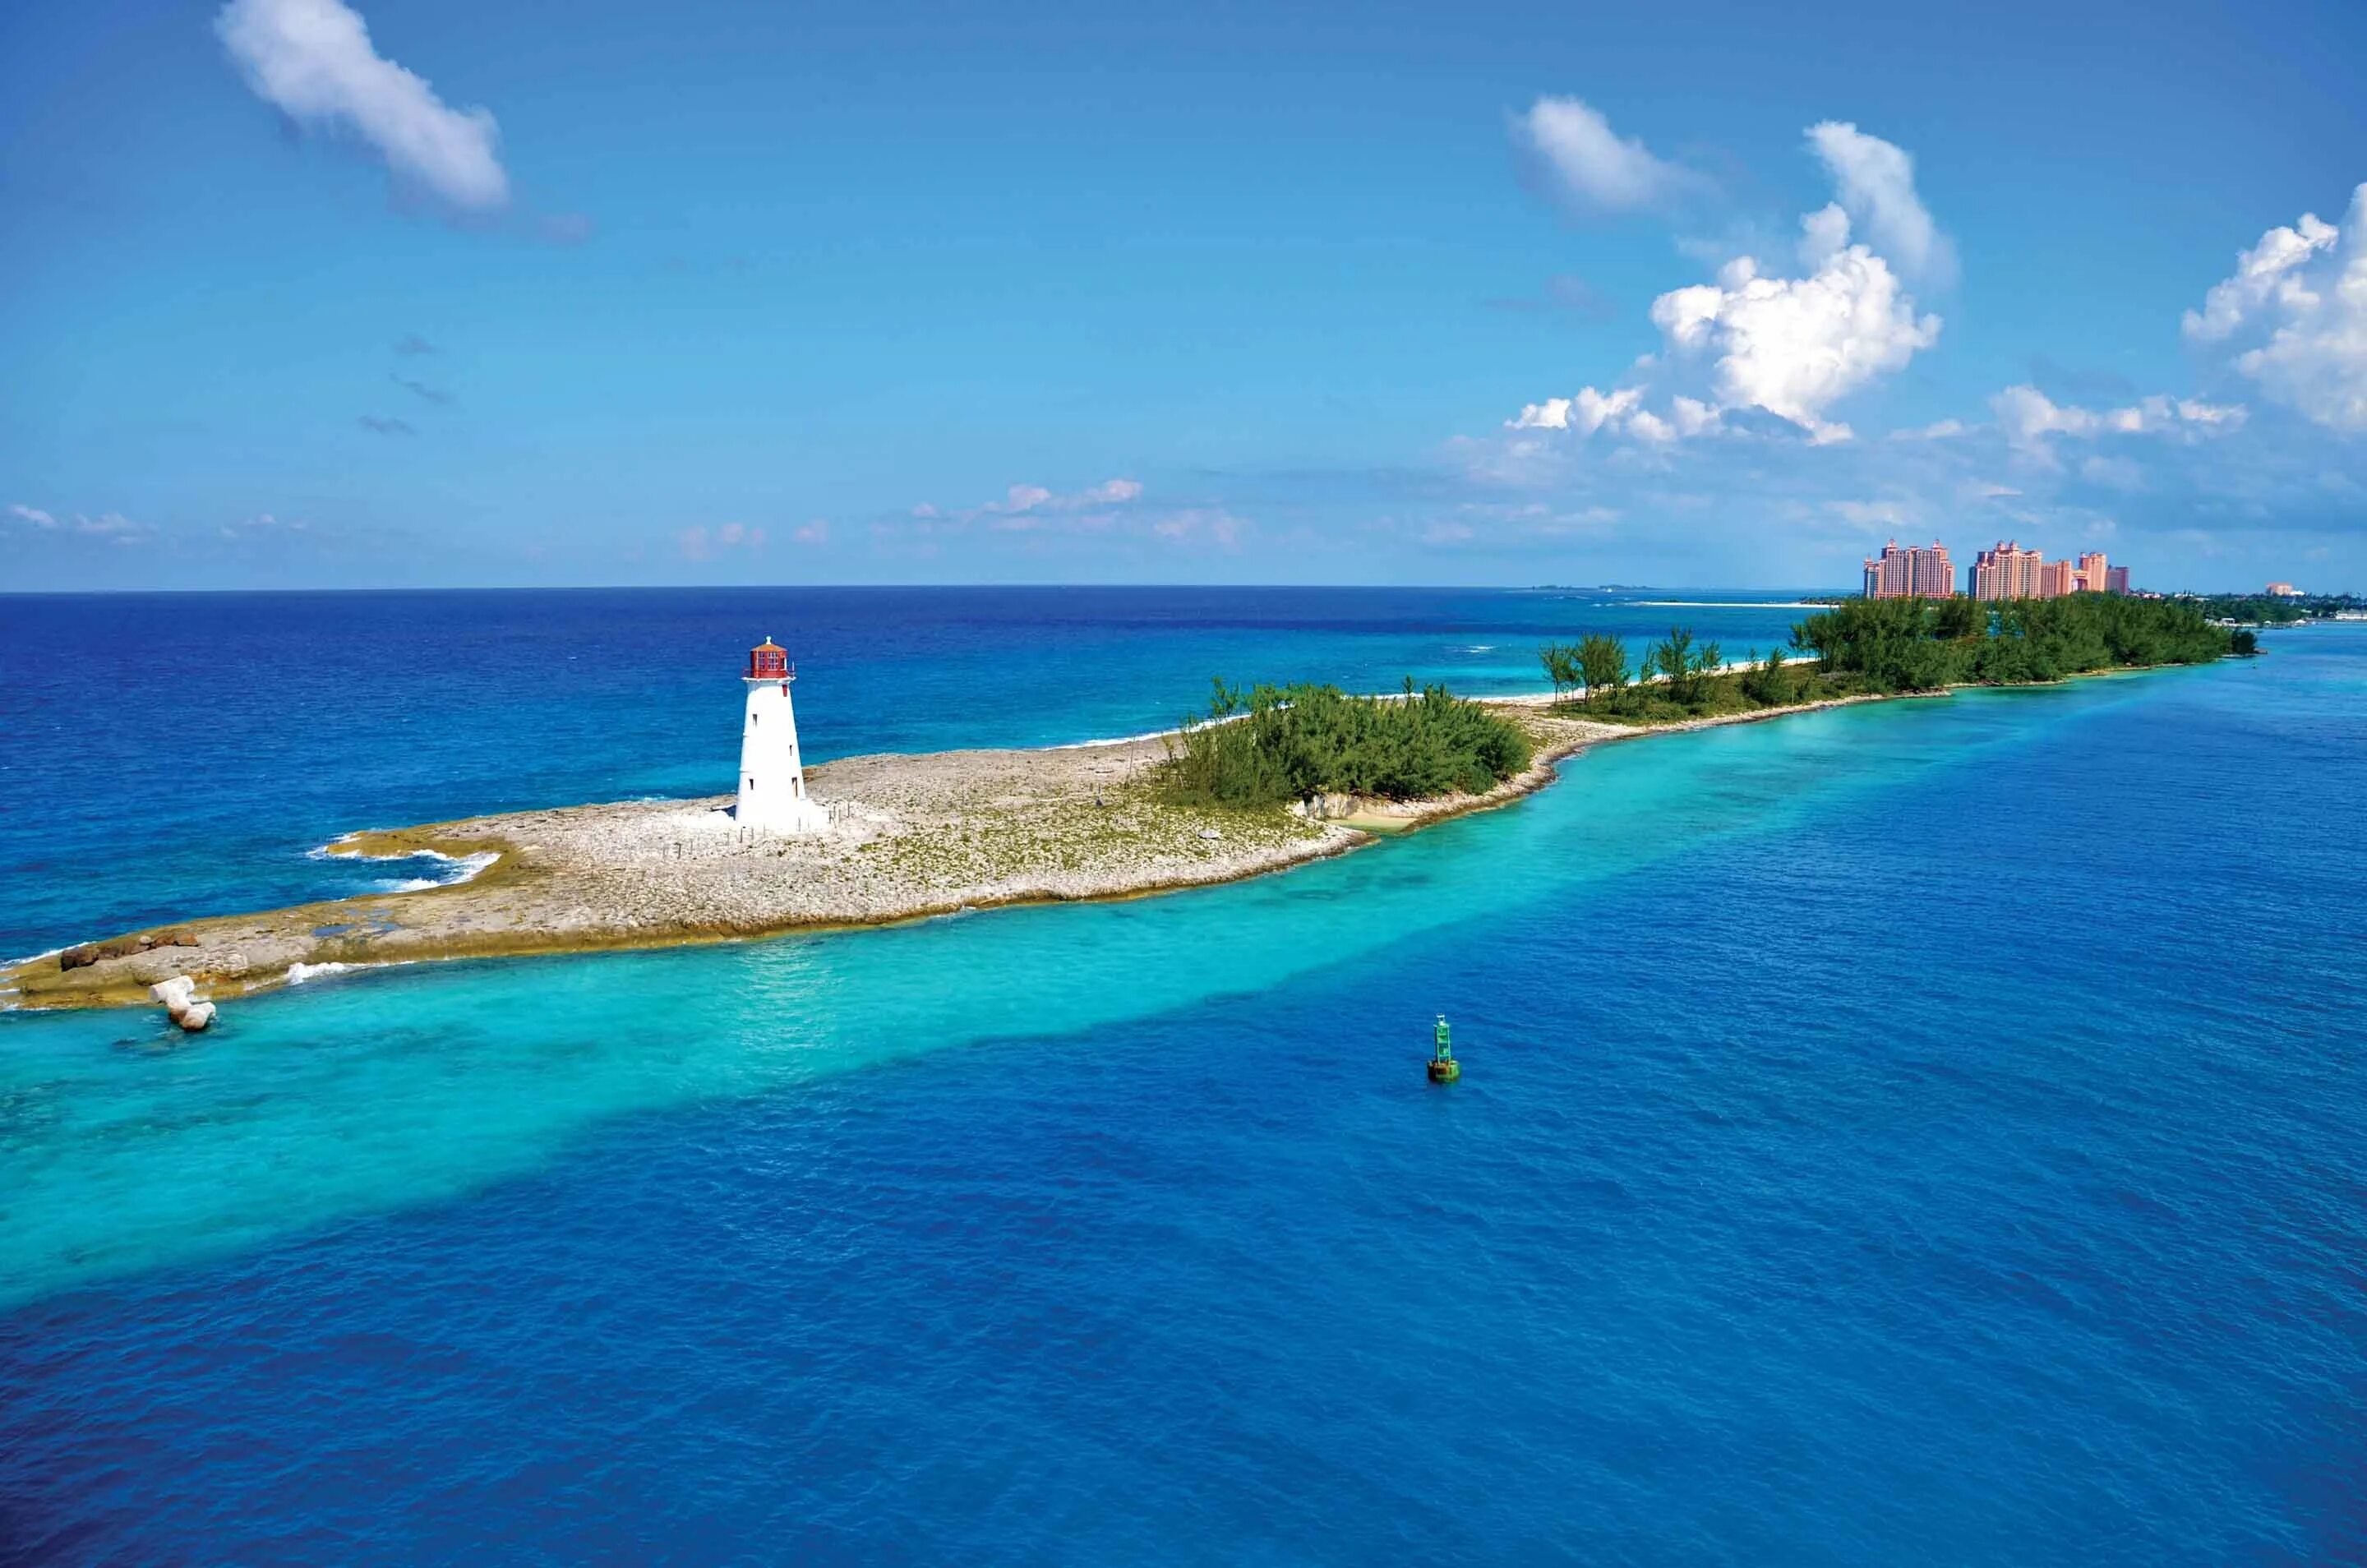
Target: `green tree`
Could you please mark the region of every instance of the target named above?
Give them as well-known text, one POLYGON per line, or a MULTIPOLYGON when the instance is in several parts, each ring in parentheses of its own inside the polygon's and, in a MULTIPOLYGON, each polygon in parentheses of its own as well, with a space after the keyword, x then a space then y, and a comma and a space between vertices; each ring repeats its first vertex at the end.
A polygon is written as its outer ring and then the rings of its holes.
POLYGON ((1545 672, 1553 689, 1557 705, 1569 690, 1586 683, 1580 659, 1582 645, 1566 645, 1548 641, 1540 647, 1539 655, 1545 672))
POLYGON ((1583 637, 1576 646, 1575 654, 1580 679, 1590 699, 1605 693, 1613 702, 1630 678, 1625 645, 1615 637, 1593 632, 1583 637))
POLYGON ((1741 675, 1740 684, 1745 695, 1764 706, 1782 706, 1793 702, 1795 692, 1793 673, 1785 663, 1784 651, 1780 646, 1770 649, 1767 659, 1741 675))
POLYGON ((1959 639, 1974 637, 1986 629, 1986 616, 1981 603, 1965 595, 1953 595, 1936 602, 1932 626, 1933 635, 1942 638, 1959 639))
POLYGON ((1722 656, 1719 645, 1712 643, 1695 649, 1690 627, 1672 627, 1667 638, 1651 646, 1643 663, 1643 676, 1648 680, 1657 675, 1665 682, 1671 700, 1687 706, 1698 705, 1704 698, 1706 678, 1718 669, 1722 656))

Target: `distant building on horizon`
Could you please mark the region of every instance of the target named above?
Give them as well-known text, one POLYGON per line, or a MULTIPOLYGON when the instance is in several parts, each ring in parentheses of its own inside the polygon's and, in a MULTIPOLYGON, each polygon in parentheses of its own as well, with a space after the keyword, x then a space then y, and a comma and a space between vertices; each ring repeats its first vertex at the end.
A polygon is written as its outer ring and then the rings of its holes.
POLYGON ((1952 564, 1946 548, 1936 541, 1930 547, 1911 547, 1902 550, 1895 539, 1886 543, 1880 556, 1864 559, 1863 593, 1867 598, 1947 597, 1955 592, 1952 564))
POLYGON ((2273 581, 2267 584, 2265 591, 2269 596, 2292 598, 2305 597, 2305 592, 2291 582, 2280 581, 2273 581))
POLYGON ((2001 541, 1993 548, 1977 552, 1971 572, 1972 597, 1983 600, 2006 600, 2041 596, 2040 572, 2044 555, 2035 548, 2024 550, 2014 541, 2001 541))
POLYGON ((1984 600, 2066 597, 2078 592, 2129 592, 2128 568, 2112 566, 2103 552, 2084 552, 2076 562, 2067 558, 2050 562, 2035 548, 2024 549, 2015 541, 2000 541, 1994 548, 1979 551, 1970 573, 1972 597, 1984 600))

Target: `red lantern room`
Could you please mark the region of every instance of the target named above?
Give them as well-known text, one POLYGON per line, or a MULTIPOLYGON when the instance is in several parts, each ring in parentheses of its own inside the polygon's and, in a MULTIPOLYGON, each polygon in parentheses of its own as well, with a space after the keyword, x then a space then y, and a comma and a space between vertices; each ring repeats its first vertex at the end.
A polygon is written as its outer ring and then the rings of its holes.
POLYGON ((767 638, 750 652, 745 679, 760 681, 785 680, 794 679, 794 671, 787 662, 785 650, 767 638))

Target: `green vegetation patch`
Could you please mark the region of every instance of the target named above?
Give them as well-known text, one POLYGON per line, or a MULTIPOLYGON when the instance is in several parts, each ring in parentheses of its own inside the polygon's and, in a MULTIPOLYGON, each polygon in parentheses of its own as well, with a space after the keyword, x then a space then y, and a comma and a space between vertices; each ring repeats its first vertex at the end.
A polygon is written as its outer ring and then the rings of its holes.
POLYGON ((1648 726, 1733 716, 1868 693, 1865 682, 1802 662, 1788 662, 1782 649, 1771 649, 1761 661, 1754 649, 1749 668, 1726 671, 1720 645, 1697 643, 1689 628, 1673 627, 1667 637, 1648 647, 1639 671, 1631 676, 1625 647, 1617 637, 1591 633, 1574 644, 1546 644, 1539 651, 1542 665, 1559 699, 1554 710, 1613 723, 1648 726), (1569 701, 1562 694, 1581 690, 1584 697, 1569 701))
POLYGON ((1689 628, 1676 627, 1649 648, 1633 677, 1619 639, 1600 634, 1540 649, 1540 661, 1559 699, 1555 711, 1640 727, 1730 716, 1847 697, 1940 690, 1955 685, 2045 682, 2104 669, 2201 662, 2257 650, 2254 634, 2212 624, 2194 602, 2085 593, 2056 599, 1989 603, 1967 598, 1845 600, 1794 626, 1792 646, 1811 659, 1789 662, 1780 648, 1738 671, 1724 671, 1718 644, 1697 644, 1689 628))
POLYGON ((2348 593, 2336 595, 2317 594, 2293 596, 2179 594, 2174 597, 2195 605, 2206 618, 2262 626, 2286 626, 2356 614, 2367 607, 2367 601, 2348 593))
POLYGON ((1795 626, 1794 644, 1817 655, 1828 671, 1861 678, 1874 692, 1919 691, 1963 683, 2010 684, 2046 682, 2103 669, 2210 661, 2236 650, 2227 628, 2212 625, 2194 603, 2081 592, 2062 598, 1991 603, 1968 599, 1853 599, 1795 626))
POLYGON ((1218 679, 1207 714, 1186 716, 1159 774, 1160 792, 1173 804, 1256 809, 1335 792, 1396 800, 1483 793, 1528 766, 1533 754, 1529 739, 1517 726, 1437 684, 1416 690, 1410 679, 1401 699, 1353 697, 1331 685, 1256 686, 1246 693, 1218 679))

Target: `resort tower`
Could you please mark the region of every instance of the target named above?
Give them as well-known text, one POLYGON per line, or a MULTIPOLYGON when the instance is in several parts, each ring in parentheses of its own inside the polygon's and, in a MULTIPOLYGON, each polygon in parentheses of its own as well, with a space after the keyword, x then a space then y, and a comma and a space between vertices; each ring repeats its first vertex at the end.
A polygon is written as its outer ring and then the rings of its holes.
POLYGON ((807 795, 790 690, 796 675, 782 649, 767 638, 750 652, 743 678, 745 700, 742 744, 735 818, 740 827, 763 832, 795 834, 819 830, 828 825, 828 811, 807 795))

